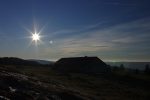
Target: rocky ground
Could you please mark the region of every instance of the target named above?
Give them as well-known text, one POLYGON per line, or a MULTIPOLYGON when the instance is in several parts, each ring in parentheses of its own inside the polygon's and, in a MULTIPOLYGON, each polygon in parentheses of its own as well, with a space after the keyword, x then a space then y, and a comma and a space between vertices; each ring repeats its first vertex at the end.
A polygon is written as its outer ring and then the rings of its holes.
POLYGON ((36 66, 26 66, 6 65, 0 65, 0 100, 150 100, 150 77, 149 75, 137 74, 130 74, 125 72, 124 76, 123 72, 116 74, 110 73, 112 74, 94 74, 96 75, 77 73, 60 73, 53 70, 52 71, 50 67, 36 66))
POLYGON ((15 73, 17 72, 8 71, 10 70, 4 67, 0 67, 0 100, 82 100, 86 99, 87 100, 88 98, 83 97, 78 93, 65 89, 66 88, 61 85, 57 84, 57 85, 53 83, 54 84, 48 84, 40 81, 38 78, 24 75, 25 74, 15 73))

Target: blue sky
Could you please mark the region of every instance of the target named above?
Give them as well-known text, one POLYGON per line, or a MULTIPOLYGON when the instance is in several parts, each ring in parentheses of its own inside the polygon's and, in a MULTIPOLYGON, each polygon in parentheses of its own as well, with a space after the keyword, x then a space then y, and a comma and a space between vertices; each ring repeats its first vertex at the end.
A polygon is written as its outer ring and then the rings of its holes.
POLYGON ((150 8, 149 3, 150 5, 150 0, 1 0, 0 3, 0 57, 9 56, 18 57, 28 59, 34 58, 37 59, 43 59, 56 60, 62 57, 85 56, 97 56, 103 60, 108 61, 150 61, 150 25, 150 14, 149 12, 150 8), (33 43, 31 38, 27 38, 31 36, 30 32, 34 32, 34 27, 39 32, 42 37, 37 46, 33 43))

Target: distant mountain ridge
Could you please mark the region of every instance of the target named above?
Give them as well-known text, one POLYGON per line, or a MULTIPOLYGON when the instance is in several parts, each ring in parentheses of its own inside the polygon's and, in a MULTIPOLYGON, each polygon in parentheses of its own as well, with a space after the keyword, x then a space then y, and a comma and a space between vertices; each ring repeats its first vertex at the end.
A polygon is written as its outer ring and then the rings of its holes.
POLYGON ((56 62, 52 61, 42 60, 32 59, 28 59, 29 61, 33 61, 37 62, 41 64, 50 64, 52 65, 56 62))
POLYGON ((150 62, 106 62, 108 65, 113 66, 121 66, 119 65, 123 64, 125 68, 137 69, 144 70, 145 69, 145 65, 148 64, 150 65, 150 62))
POLYGON ((23 59, 14 57, 1 57, 0 60, 0 64, 3 65, 26 65, 37 66, 41 66, 42 64, 40 62, 28 60, 23 59))

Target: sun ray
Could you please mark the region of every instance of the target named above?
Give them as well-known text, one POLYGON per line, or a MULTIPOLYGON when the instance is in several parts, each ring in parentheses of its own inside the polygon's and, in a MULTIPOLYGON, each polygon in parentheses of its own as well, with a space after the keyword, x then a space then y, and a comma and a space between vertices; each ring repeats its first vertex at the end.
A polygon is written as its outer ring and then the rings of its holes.
POLYGON ((31 45, 35 45, 36 47, 41 44, 45 44, 44 43, 42 40, 43 36, 44 37, 46 36, 42 34, 44 33, 42 33, 44 29, 46 26, 47 25, 45 25, 39 29, 38 25, 37 24, 35 20, 33 23, 33 27, 32 31, 29 29, 25 27, 23 28, 31 35, 24 38, 29 38, 31 40, 29 44, 29 47, 31 45))

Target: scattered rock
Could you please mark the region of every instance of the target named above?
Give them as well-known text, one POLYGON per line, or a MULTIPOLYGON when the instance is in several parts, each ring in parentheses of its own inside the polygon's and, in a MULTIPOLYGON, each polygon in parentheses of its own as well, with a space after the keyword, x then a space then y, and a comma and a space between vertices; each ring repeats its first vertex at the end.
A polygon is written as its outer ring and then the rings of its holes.
POLYGON ((83 100, 82 98, 76 95, 75 96, 73 92, 71 93, 67 93, 64 86, 60 84, 51 84, 45 83, 41 81, 37 78, 33 77, 34 78, 18 73, 8 72, 5 70, 4 72, 1 68, 0 70, 0 100, 83 100), (64 91, 65 89, 65 93, 64 91))

